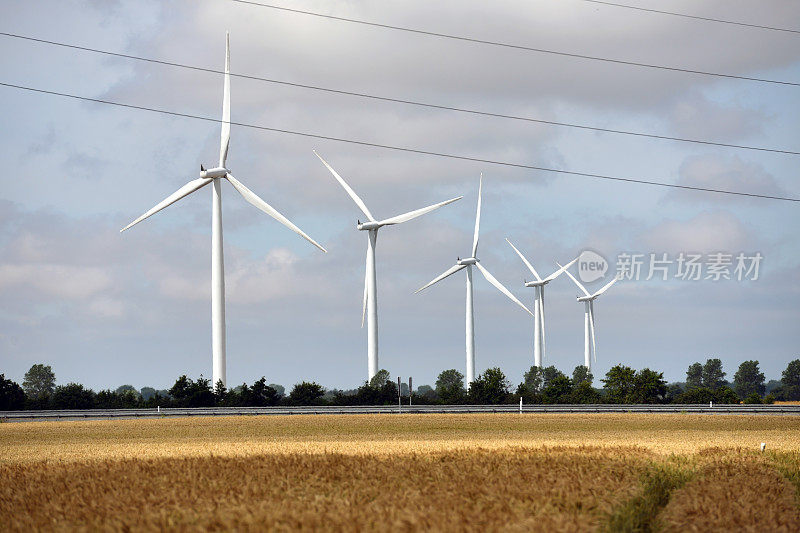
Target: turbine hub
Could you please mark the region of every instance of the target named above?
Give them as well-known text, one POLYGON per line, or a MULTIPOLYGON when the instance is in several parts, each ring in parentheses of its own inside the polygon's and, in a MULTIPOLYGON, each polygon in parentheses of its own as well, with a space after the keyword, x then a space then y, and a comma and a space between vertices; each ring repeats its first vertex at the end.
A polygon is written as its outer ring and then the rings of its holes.
POLYGON ((473 265, 479 262, 479 259, 472 257, 473 258, 458 259, 457 264, 460 265, 464 266, 473 265))

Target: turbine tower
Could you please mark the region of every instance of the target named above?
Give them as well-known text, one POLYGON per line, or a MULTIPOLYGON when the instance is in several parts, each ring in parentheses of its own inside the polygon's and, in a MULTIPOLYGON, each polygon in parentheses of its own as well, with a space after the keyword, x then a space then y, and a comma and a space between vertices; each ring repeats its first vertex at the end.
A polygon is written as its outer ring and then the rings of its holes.
POLYGON ((423 208, 382 220, 376 220, 363 201, 335 170, 314 150, 315 155, 319 158, 362 212, 366 215, 368 221, 363 223, 357 220, 357 230, 368 232, 365 279, 362 312, 362 328, 366 314, 367 320, 368 354, 368 381, 378 372, 378 326, 377 303, 377 282, 375 252, 378 230, 384 226, 399 224, 411 220, 462 198, 461 196, 423 208))
POLYGON ((542 361, 545 355, 545 330, 544 289, 547 284, 562 274, 562 273, 579 259, 576 258, 543 279, 538 274, 532 265, 507 237, 508 242, 537 280, 530 282, 525 282, 525 287, 533 287, 535 291, 534 320, 534 365, 539 368, 542 368, 542 361))
POLYGON ((593 304, 594 300, 609 289, 619 278, 616 277, 611 281, 591 295, 586 288, 568 271, 565 271, 570 278, 584 294, 586 296, 578 296, 576 301, 585 303, 585 341, 584 345, 585 349, 585 366, 591 373, 591 356, 596 360, 595 328, 593 304), (590 337, 591 339, 591 347, 590 344, 590 337))
POLYGON ((488 282, 531 315, 531 312, 481 264, 477 256, 481 208, 482 174, 479 183, 478 199, 471 256, 465 259, 458 258, 455 265, 416 291, 415 294, 459 271, 466 268, 466 313, 465 317, 466 327, 466 374, 467 386, 475 380, 475 346, 474 323, 473 288, 472 267, 474 266, 478 269, 488 282))
POLYGON ((119 231, 122 232, 195 191, 212 183, 212 333, 213 385, 220 381, 226 386, 226 357, 225 304, 221 193, 221 180, 226 179, 245 200, 299 235, 324 252, 325 249, 234 177, 225 166, 228 152, 230 137, 230 82, 229 65, 230 59, 229 36, 226 32, 226 52, 220 149, 218 166, 207 170, 201 165, 200 177, 186 184, 154 207, 119 231))

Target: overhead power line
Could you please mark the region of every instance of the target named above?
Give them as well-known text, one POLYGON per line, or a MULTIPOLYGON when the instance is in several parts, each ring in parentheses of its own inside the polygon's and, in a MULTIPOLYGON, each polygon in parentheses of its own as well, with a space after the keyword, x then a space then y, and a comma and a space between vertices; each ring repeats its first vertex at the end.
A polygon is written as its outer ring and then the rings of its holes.
MULTIPOLYGON (((573 171, 467 156, 406 147, 402 147, 304 132, 231 121, 231 125, 260 130, 331 141, 416 154, 516 168, 533 170, 605 180, 687 190, 792 202, 800 202, 800 198, 788 197, 685 185, 641 179, 629 178, 593 173, 573 171)), ((0 86, 61 97, 156 113, 217 123, 222 123, 221 119, 209 117, 94 98, 36 88, 3 82, 0 82, 0 86)))
POLYGON ((714 72, 625 60, 553 50, 497 41, 488 40, 424 30, 413 28, 373 22, 310 11, 284 7, 250 0, 229 0, 237 3, 289 12, 356 24, 411 33, 460 41, 493 46, 581 59, 676 72, 764 83, 800 87, 800 82, 795 82, 714 72))
POLYGON ((738 26, 767 30, 791 33, 800 34, 800 30, 785 28, 762 25, 702 16, 688 14, 661 10, 611 2, 600 0, 580 0, 585 2, 635 10, 640 11, 686 18, 738 26))
MULTIPOLYGON (((740 149, 792 155, 800 155, 800 152, 791 150, 743 145, 707 140, 686 138, 592 126, 588 125, 540 119, 437 104, 349 91, 261 77, 253 75, 230 73, 230 76, 250 80, 331 93, 375 100, 416 106, 483 116, 585 130, 639 137, 740 149)), ((0 36, 4 36, 39 43, 155 64, 215 74, 225 74, 220 70, 164 60, 114 52, 110 51, 5 32, 0 32, 0 36)))

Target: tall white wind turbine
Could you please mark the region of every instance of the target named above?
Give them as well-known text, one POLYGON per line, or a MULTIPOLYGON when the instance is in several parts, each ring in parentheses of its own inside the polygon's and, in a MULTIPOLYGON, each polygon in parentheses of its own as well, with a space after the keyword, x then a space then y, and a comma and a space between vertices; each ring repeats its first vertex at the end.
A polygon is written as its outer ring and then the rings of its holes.
POLYGON ((226 386, 226 352, 225 311, 221 192, 221 179, 227 180, 245 200, 299 235, 324 252, 325 249, 234 177, 225 166, 228 152, 230 137, 230 80, 229 67, 230 59, 229 36, 226 32, 226 52, 220 148, 218 166, 207 170, 201 165, 200 178, 189 182, 125 227, 120 232, 124 231, 206 185, 213 184, 212 191, 212 330, 213 385, 220 381, 226 386))
POLYGON ((592 294, 568 271, 565 271, 570 278, 584 294, 584 296, 578 296, 576 301, 585 303, 585 366, 591 372, 592 355, 596 363, 595 325, 593 304, 596 299, 620 279, 616 277, 611 281, 592 294))
POLYGON ((313 152, 322 162, 366 217, 369 221, 362 223, 359 219, 356 226, 358 230, 368 232, 365 279, 362 312, 362 328, 366 314, 367 321, 368 353, 368 381, 378 372, 378 327, 377 304, 377 288, 375 252, 378 230, 384 226, 399 224, 413 219, 463 198, 460 196, 455 198, 383 220, 376 220, 363 201, 335 170, 315 151, 313 152))
POLYGON ((482 265, 477 257, 481 208, 482 176, 479 182, 478 200, 471 256, 465 259, 458 258, 455 265, 416 291, 417 293, 461 270, 466 268, 466 312, 465 316, 466 332, 466 380, 468 385, 475 380, 475 345, 472 267, 476 267, 486 279, 492 285, 527 312, 533 314, 482 265))
POLYGON ((525 282, 525 287, 533 287, 535 291, 534 320, 534 365, 542 369, 542 362, 545 355, 545 319, 544 298, 545 286, 551 281, 555 279, 567 270, 573 264, 579 259, 576 258, 543 279, 539 275, 532 265, 517 248, 513 245, 509 239, 506 239, 509 244, 519 256, 536 279, 530 282, 525 282))

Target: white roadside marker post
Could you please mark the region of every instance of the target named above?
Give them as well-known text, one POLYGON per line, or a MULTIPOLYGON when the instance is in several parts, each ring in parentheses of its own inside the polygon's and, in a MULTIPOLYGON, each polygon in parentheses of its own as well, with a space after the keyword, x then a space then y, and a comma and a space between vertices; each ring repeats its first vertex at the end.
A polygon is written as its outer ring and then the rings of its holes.
POLYGON ((521 415, 522 413, 522 409, 523 401, 522 397, 520 397, 519 412, 521 415))
POLYGON ((763 452, 765 451, 766 443, 762 442, 760 445, 760 451, 763 452))

